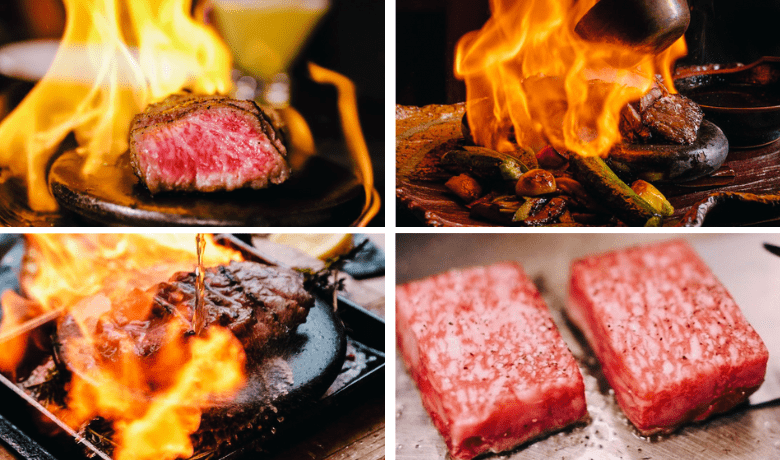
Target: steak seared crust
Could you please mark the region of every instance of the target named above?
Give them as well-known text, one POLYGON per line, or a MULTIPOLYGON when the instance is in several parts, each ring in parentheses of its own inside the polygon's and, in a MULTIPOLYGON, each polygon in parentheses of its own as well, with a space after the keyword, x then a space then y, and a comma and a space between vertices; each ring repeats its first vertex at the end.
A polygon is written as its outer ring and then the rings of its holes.
MULTIPOLYGON (((315 299, 303 288, 303 275, 292 270, 268 266, 252 262, 234 262, 228 265, 207 268, 205 272, 205 312, 204 331, 213 324, 228 328, 242 344, 250 359, 261 351, 271 342, 288 336, 297 326, 305 321, 315 299)), ((137 290, 130 293, 127 300, 90 323, 94 324, 99 358, 105 361, 113 361, 126 349, 128 336, 132 345, 132 352, 139 357, 150 357, 169 341, 168 326, 172 321, 180 320, 188 327, 194 311, 196 299, 196 276, 194 272, 178 272, 168 281, 157 285, 144 292, 137 290)), ((81 334, 74 318, 68 314, 58 327, 59 340, 63 342, 81 334)))
POLYGON ((700 107, 693 101, 679 94, 673 94, 659 98, 642 115, 643 123, 656 135, 677 144, 691 144, 696 140, 699 128, 703 119, 703 113, 700 107))
POLYGON ((227 191, 245 187, 257 189, 284 182, 289 176, 290 170, 286 160, 287 151, 280 133, 272 123, 279 116, 270 117, 252 101, 236 100, 221 96, 195 96, 187 94, 175 94, 156 104, 152 104, 142 113, 136 115, 131 124, 129 144, 132 165, 135 173, 152 193, 167 191, 227 191))
POLYGON ((639 100, 626 105, 621 112, 619 129, 625 141, 632 143, 659 143, 692 144, 697 138, 699 129, 703 119, 703 113, 701 109, 696 103, 682 95, 670 93, 660 81, 656 80, 650 90, 639 100))
MULTIPOLYGON (((218 266, 207 269, 205 279, 205 327, 214 324, 230 329, 242 343, 247 351, 257 350, 275 338, 286 336, 306 319, 309 310, 313 305, 315 299, 304 289, 302 275, 292 270, 282 269, 251 262, 232 262, 227 266, 218 266)), ((174 306, 190 318, 194 311, 196 294, 195 290, 196 276, 194 272, 181 272, 174 275, 169 282, 160 284, 154 297, 155 310, 167 313, 170 307, 174 306)))

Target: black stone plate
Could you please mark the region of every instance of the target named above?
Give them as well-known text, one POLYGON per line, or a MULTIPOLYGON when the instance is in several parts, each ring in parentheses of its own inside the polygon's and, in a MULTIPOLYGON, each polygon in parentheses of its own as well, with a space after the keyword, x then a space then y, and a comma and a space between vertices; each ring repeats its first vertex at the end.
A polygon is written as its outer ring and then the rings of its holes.
POLYGON ((361 183, 352 172, 320 156, 313 156, 283 184, 262 190, 243 190, 219 193, 163 193, 152 196, 135 175, 130 164, 129 154, 122 155, 115 164, 103 164, 90 176, 82 175, 83 157, 71 150, 65 152, 53 162, 49 175, 49 186, 53 195, 61 207, 94 222, 107 225, 154 226, 346 226, 359 217, 364 201, 364 191, 361 183))
POLYGON ((718 170, 725 160, 729 151, 729 143, 720 128, 707 120, 703 120, 696 140, 691 145, 657 144, 632 144, 620 143, 615 145, 609 154, 610 164, 616 172, 643 179, 653 182, 682 182, 707 176, 718 170))

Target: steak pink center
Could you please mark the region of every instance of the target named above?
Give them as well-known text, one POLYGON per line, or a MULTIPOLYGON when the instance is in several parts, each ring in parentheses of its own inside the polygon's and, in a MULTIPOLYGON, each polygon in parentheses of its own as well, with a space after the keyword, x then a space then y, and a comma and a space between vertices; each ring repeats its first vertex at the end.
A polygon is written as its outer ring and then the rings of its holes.
POLYGON ((260 128, 235 111, 222 108, 215 108, 195 113, 160 129, 149 130, 145 134, 143 153, 139 165, 150 182, 161 182, 179 186, 193 186, 201 188, 208 188, 219 185, 229 190, 240 187, 243 183, 267 177, 276 165, 276 149, 260 128))

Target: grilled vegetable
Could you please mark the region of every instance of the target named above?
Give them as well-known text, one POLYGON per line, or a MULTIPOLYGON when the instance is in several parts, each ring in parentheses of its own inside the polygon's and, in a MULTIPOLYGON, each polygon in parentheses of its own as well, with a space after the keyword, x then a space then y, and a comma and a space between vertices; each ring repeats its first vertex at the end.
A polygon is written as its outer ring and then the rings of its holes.
POLYGON ((469 203, 479 198, 482 194, 482 189, 479 183, 475 179, 464 173, 457 176, 453 176, 444 185, 464 201, 469 203))
POLYGON ((551 172, 541 169, 533 169, 523 174, 516 183, 515 187, 515 191, 518 196, 537 196, 552 193, 557 190, 555 179, 551 172))
POLYGON ((591 196, 579 182, 567 176, 555 177, 557 189, 562 193, 570 197, 573 204, 577 205, 590 211, 601 212, 606 212, 606 209, 591 196))
POLYGON ((652 218, 661 215, 650 204, 638 195, 626 184, 598 157, 585 157, 572 153, 569 160, 577 179, 584 187, 603 199, 607 206, 625 223, 633 226, 658 225, 660 220, 652 218))
POLYGON ((546 198, 528 198, 517 210, 512 218, 512 222, 522 222, 524 221, 537 212, 543 206, 547 203, 548 199, 546 198))
POLYGON ((566 209, 566 201, 562 198, 558 197, 554 197, 535 214, 523 220, 523 223, 529 226, 541 226, 556 223, 556 219, 562 215, 566 209))
POLYGON ((521 204, 517 197, 510 195, 505 195, 497 196, 494 194, 489 194, 469 204, 470 214, 471 218, 480 217, 499 224, 508 225, 513 222, 513 217, 521 204))
POLYGON ((504 161, 499 166, 500 173, 502 178, 507 181, 515 181, 519 179, 524 172, 528 170, 525 166, 516 162, 512 162, 504 161))
POLYGON ((666 217, 670 216, 674 213, 674 208, 661 192, 651 184, 643 180, 637 180, 631 185, 631 189, 652 206, 659 215, 666 217))
MULTIPOLYGON (((517 174, 511 172, 524 172, 529 169, 526 167, 515 158, 508 154, 482 147, 465 146, 461 149, 446 152, 441 159, 441 165, 446 169, 455 173, 468 173, 481 178, 487 178, 504 177, 504 174, 517 174)), ((508 179, 518 179, 515 177, 509 177, 508 179)))
POLYGON ((559 218, 559 223, 563 224, 572 223, 572 224, 577 222, 573 219, 573 218, 570 211, 567 208, 559 218))
POLYGON ((539 151, 536 156, 539 167, 546 169, 557 169, 563 167, 568 161, 568 159, 555 150, 553 147, 548 145, 539 151))

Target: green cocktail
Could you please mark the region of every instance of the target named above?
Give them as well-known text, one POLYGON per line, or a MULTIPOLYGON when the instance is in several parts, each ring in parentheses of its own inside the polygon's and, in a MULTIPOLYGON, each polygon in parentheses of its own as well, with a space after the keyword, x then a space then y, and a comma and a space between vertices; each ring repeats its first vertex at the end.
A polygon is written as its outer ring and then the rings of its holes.
MULTIPOLYGON (((223 37, 231 49, 237 64, 241 69, 259 78, 266 87, 263 92, 273 89, 274 85, 288 81, 286 75, 289 66, 308 37, 312 29, 327 10, 329 0, 213 0, 213 9, 214 19, 223 37)), ((285 101, 281 102, 264 97, 265 101, 277 105, 284 105, 285 101)))

